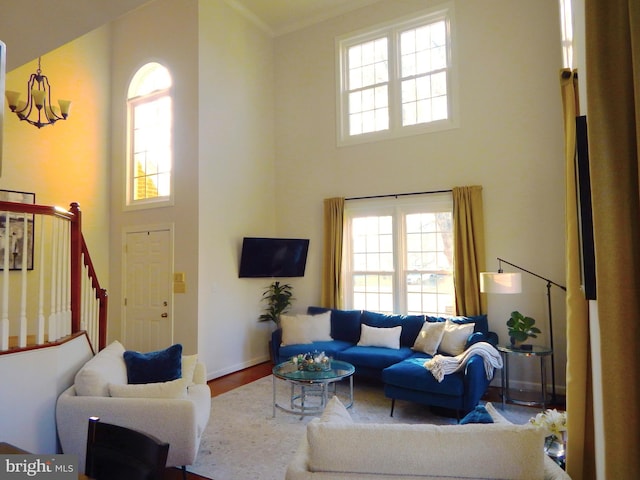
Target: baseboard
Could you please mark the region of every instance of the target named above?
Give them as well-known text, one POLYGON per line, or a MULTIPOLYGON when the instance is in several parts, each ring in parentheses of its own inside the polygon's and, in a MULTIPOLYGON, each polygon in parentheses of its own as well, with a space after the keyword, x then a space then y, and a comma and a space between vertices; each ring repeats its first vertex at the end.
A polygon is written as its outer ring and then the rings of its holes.
POLYGON ((208 372, 207 381, 208 381, 233 373, 246 369, 271 360, 268 354, 260 356, 256 357, 245 362, 240 363, 226 367, 223 369, 216 370, 212 372, 208 372))
MULTIPOLYGON (((534 382, 530 382, 515 380, 509 380, 509 386, 511 390, 516 390, 537 392, 541 392, 541 384, 534 382)), ((566 395, 566 385, 556 385, 556 395, 566 395)), ((489 386, 501 389, 501 383, 500 378, 501 377, 497 376, 497 381, 495 377, 489 386)), ((551 384, 547 383, 547 394, 550 395, 552 391, 553 387, 551 384)))

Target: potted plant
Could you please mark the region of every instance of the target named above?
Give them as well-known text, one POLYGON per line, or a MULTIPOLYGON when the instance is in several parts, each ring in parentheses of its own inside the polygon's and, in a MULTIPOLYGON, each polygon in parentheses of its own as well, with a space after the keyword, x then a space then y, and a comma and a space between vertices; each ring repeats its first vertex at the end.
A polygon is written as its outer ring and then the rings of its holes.
MULTIPOLYGON (((529 338, 537 338, 537 334, 541 333, 540 329, 534 326, 536 321, 532 318, 524 315, 517 311, 513 311, 508 321, 507 320, 508 333, 512 345, 517 346, 525 341, 529 338)), ((524 346, 520 345, 520 348, 530 347, 532 346, 524 346)))
POLYGON ((280 328, 280 315, 288 311, 292 303, 293 298, 292 293, 293 287, 289 284, 282 284, 278 281, 275 281, 265 289, 262 295, 262 301, 266 302, 267 306, 265 307, 264 312, 259 318, 259 321, 272 321, 276 324, 276 328, 280 328))

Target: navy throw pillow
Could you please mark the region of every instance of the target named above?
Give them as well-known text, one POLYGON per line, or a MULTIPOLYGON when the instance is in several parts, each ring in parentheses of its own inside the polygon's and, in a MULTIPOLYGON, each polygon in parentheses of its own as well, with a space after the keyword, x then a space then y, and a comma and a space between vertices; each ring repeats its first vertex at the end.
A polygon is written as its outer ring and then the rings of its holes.
POLYGON ((362 323, 373 327, 382 328, 390 328, 398 326, 402 326, 400 341, 400 345, 404 347, 411 347, 415 342, 416 338, 422 327, 426 317, 422 315, 418 315, 386 314, 364 310, 362 314, 362 323))
POLYGON ((477 405, 473 410, 460 420, 459 424, 480 423, 494 423, 492 418, 486 409, 484 405, 477 405))
POLYGON ((128 381, 129 384, 139 384, 165 382, 181 378, 182 344, 175 344, 166 349, 147 353, 142 353, 135 351, 125 351, 123 355, 127 371, 128 381))
POLYGON ((489 332, 488 327, 488 319, 486 314, 482 315, 470 316, 461 316, 439 317, 426 316, 426 321, 435 322, 444 321, 448 318, 453 322, 459 324, 474 323, 474 332, 480 332, 486 334, 489 332))
POLYGON ((360 328, 362 311, 360 310, 349 310, 331 309, 320 307, 309 306, 307 309, 307 314, 314 315, 331 310, 331 337, 335 340, 340 340, 355 344, 357 343, 360 337, 361 327, 360 328))

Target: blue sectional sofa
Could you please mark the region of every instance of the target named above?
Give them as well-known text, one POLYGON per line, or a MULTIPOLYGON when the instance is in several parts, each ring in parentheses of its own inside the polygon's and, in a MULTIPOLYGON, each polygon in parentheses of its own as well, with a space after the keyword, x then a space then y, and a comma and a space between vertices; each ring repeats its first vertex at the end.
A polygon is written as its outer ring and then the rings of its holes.
MULTIPOLYGON (((468 361, 464 370, 446 376, 441 383, 423 365, 432 356, 412 348, 425 322, 444 322, 447 318, 418 315, 388 315, 370 311, 327 309, 320 307, 309 307, 306 314, 316 316, 330 311, 330 336, 318 341, 283 345, 282 328, 273 332, 271 345, 273 358, 276 363, 284 362, 299 354, 315 351, 323 351, 334 359, 346 361, 355 366, 357 376, 383 381, 385 395, 392 400, 392 415, 396 399, 456 410, 460 414, 472 410, 484 394, 491 380, 487 378, 482 357, 475 355, 468 361), (362 325, 379 328, 401 327, 398 348, 359 345, 362 325)), ((498 335, 489 331, 486 314, 472 317, 450 317, 452 322, 459 324, 474 323, 473 331, 466 339, 465 349, 474 343, 482 341, 497 345, 498 335)))

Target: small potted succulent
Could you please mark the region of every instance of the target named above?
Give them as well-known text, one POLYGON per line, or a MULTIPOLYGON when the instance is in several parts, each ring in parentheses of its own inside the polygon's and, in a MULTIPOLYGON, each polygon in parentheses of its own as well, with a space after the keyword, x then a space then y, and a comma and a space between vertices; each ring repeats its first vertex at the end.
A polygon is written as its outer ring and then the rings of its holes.
POLYGON ((517 311, 512 311, 510 319, 506 322, 508 329, 508 333, 512 346, 523 349, 531 349, 532 345, 523 345, 524 342, 530 338, 537 338, 537 334, 541 334, 541 330, 535 326, 535 319, 523 315, 517 311))

